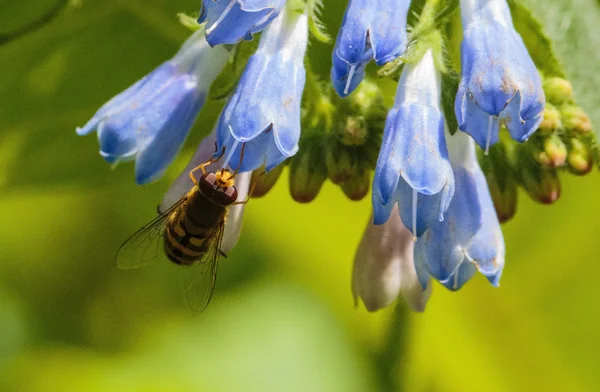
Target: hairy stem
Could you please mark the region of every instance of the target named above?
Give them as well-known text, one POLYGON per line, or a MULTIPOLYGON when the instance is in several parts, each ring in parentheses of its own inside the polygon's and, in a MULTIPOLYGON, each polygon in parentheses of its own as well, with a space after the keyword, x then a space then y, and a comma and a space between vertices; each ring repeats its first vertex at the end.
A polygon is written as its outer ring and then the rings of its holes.
POLYGON ((409 310, 403 300, 399 300, 390 321, 384 346, 381 352, 377 354, 376 362, 378 371, 377 374, 382 392, 398 392, 403 390, 401 385, 402 375, 405 371, 406 349, 408 345, 409 319, 409 310))

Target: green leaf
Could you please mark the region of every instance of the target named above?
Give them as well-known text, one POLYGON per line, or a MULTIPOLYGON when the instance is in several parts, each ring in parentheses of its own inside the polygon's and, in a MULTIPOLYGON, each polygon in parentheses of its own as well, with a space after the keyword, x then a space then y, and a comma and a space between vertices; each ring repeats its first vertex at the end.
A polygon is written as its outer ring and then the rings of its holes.
POLYGON ((331 43, 331 37, 327 31, 325 25, 321 22, 320 18, 323 5, 323 0, 310 0, 307 2, 306 11, 308 16, 309 24, 309 29, 312 35, 319 41, 323 43, 331 43))
POLYGON ((600 73, 597 69, 600 65, 600 6, 597 0, 550 1, 542 0, 524 0, 523 3, 530 8, 543 25, 548 37, 553 40, 556 55, 564 67, 566 77, 573 83, 577 102, 583 106, 597 127, 600 122, 600 95, 597 90, 600 85, 600 73))
POLYGON ((539 69, 543 72, 545 76, 553 76, 564 77, 564 71, 562 66, 555 53, 554 46, 551 39, 546 34, 543 26, 534 16, 528 8, 521 3, 511 0, 510 4, 513 21, 516 29, 520 34, 524 41, 532 58, 539 69))

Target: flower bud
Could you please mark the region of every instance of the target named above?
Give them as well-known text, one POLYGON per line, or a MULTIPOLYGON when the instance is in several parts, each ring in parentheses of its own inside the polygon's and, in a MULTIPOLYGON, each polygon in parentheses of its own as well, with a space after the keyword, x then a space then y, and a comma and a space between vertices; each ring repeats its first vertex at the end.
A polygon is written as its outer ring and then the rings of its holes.
POLYGON ((567 80, 559 77, 551 77, 545 79, 543 83, 543 89, 547 99, 551 104, 559 105, 573 101, 573 87, 571 83, 567 80))
POLYGON ((486 158, 481 160, 481 167, 484 173, 498 219, 501 223, 507 221, 513 217, 516 212, 517 206, 517 183, 514 177, 513 170, 508 162, 505 147, 503 143, 498 143, 490 148, 489 154, 486 158))
POLYGON ((321 189, 323 184, 327 177, 327 170, 322 156, 320 151, 321 146, 317 144, 313 146, 307 142, 299 151, 297 155, 291 160, 290 167, 290 172, 289 187, 292 198, 296 201, 302 203, 308 203, 315 199, 321 189))
POLYGON ((545 204, 551 204, 555 202, 559 199, 561 192, 561 188, 559 179, 555 169, 544 169, 536 165, 531 164, 522 166, 521 175, 524 187, 532 199, 545 204))
POLYGON ((347 146, 361 146, 368 142, 373 133, 382 130, 384 125, 387 109, 383 102, 383 96, 379 87, 375 84, 364 80, 353 94, 344 99, 339 99, 335 100, 335 105, 337 109, 336 117, 334 120, 334 133, 339 139, 341 143, 347 146))
POLYGON ((367 139, 368 135, 368 131, 367 124, 363 116, 350 116, 346 118, 346 120, 341 139, 342 144, 349 146, 359 146, 364 144, 367 139))
POLYGON ((285 165, 283 164, 277 166, 270 171, 265 173, 265 169, 264 165, 260 168, 254 171, 253 170, 251 182, 252 192, 250 196, 254 198, 259 198, 265 195, 272 189, 279 178, 282 172, 285 165))
POLYGON ((589 134, 592 130, 592 126, 591 121, 583 109, 577 106, 569 105, 561 108, 562 121, 565 129, 570 130, 582 135, 589 134))
POLYGON ((582 175, 586 174, 591 170, 593 163, 593 158, 591 153, 588 147, 581 141, 574 138, 570 140, 570 145, 569 152, 567 158, 568 165, 571 172, 578 175, 582 175))
POLYGON ((567 148, 558 135, 554 134, 544 140, 543 144, 544 152, 550 160, 548 165, 545 166, 549 167, 558 167, 564 165, 567 157, 567 148))
POLYGON ((549 155, 544 151, 534 151, 534 159, 543 166, 547 168, 553 168, 554 166, 553 162, 549 155))
POLYGON ((548 135, 555 132, 562 127, 560 113, 556 107, 550 104, 546 104, 543 114, 543 119, 539 126, 539 132, 543 135, 548 135))
POLYGON ((370 175, 369 171, 363 169, 360 173, 356 173, 350 178, 341 186, 344 193, 349 199, 354 201, 358 201, 362 199, 368 194, 371 182, 370 175))
POLYGON ((372 312, 386 307, 392 303, 397 297, 400 292, 411 308, 416 311, 423 311, 431 291, 431 283, 424 290, 418 279, 413 257, 414 242, 411 233, 403 225, 396 206, 389 219, 384 225, 374 225, 371 217, 356 253, 352 279, 352 290, 356 303, 358 298, 362 299, 368 311, 372 312))
POLYGON ((517 191, 516 182, 511 178, 501 184, 496 177, 490 176, 486 176, 488 186, 492 199, 498 220, 502 223, 508 221, 515 215, 517 207, 517 191))
POLYGON ((335 184, 338 185, 342 184, 349 180, 353 175, 354 171, 354 159, 347 147, 339 143, 332 142, 325 147, 326 154, 325 159, 325 163, 329 179, 335 184))

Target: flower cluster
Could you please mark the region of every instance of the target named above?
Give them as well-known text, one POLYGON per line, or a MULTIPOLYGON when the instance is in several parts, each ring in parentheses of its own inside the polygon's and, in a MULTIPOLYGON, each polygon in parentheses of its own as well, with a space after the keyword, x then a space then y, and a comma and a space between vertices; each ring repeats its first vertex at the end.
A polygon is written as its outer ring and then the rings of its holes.
MULTIPOLYGON (((101 155, 110 163, 135 159, 137 182, 141 184, 160 178, 181 147, 214 82, 231 61, 245 62, 245 67, 229 94, 216 126, 164 198, 163 210, 175 202, 192 186, 187 176, 188 169, 225 151, 219 164, 239 171, 241 194, 246 194, 252 181, 256 197, 264 195, 275 184, 285 165, 290 165, 290 191, 296 201, 313 201, 327 177, 354 200, 367 196, 371 179, 373 215, 356 254, 352 287, 355 298, 361 298, 369 311, 380 309, 402 294, 415 310, 424 310, 434 279, 450 290, 458 290, 479 271, 496 287, 503 272, 505 251, 500 223, 514 215, 517 183, 540 201, 554 201, 559 196, 551 180, 561 166, 580 174, 590 171, 596 149, 588 116, 573 102, 571 85, 560 74, 540 73, 519 33, 515 29, 507 0, 422 1, 413 9, 410 0, 349 0, 332 52, 329 84, 321 81, 305 60, 311 30, 315 39, 326 40, 317 18, 320 0, 203 0, 199 19, 200 26, 174 57, 104 105, 78 133, 83 135, 97 129, 101 155), (392 106, 387 108, 382 86, 393 80, 367 80, 377 65, 400 71, 392 106), (446 35, 461 35, 459 73, 452 69, 446 35), (261 37, 254 53, 238 57, 241 48, 259 32, 261 37), (460 18, 462 31, 451 32, 454 18, 460 18), (421 12, 411 27, 407 25, 412 10, 421 12), (454 73, 461 77, 452 82, 454 73)), ((224 246, 231 249, 239 235, 242 207, 231 214, 224 246)))

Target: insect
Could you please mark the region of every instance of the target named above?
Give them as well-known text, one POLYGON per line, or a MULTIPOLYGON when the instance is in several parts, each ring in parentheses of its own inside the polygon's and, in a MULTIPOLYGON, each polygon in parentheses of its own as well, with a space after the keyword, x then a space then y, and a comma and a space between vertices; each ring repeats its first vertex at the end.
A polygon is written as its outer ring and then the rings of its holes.
MULTIPOLYGON (((190 306, 196 313, 204 310, 210 301, 214 290, 221 251, 220 251, 226 219, 230 206, 237 204, 245 204, 249 200, 237 201, 238 192, 234 184, 237 171, 230 171, 224 167, 214 172, 205 170, 207 166, 219 160, 225 152, 224 148, 220 155, 192 169, 189 174, 194 185, 188 193, 173 205, 135 233, 122 245, 117 254, 117 264, 120 269, 132 269, 140 267, 163 254, 172 262, 187 268, 185 275, 185 289, 190 306), (193 174, 199 170, 203 173, 198 180, 193 174)), ((240 162, 243 155, 245 144, 242 144, 240 162)))

